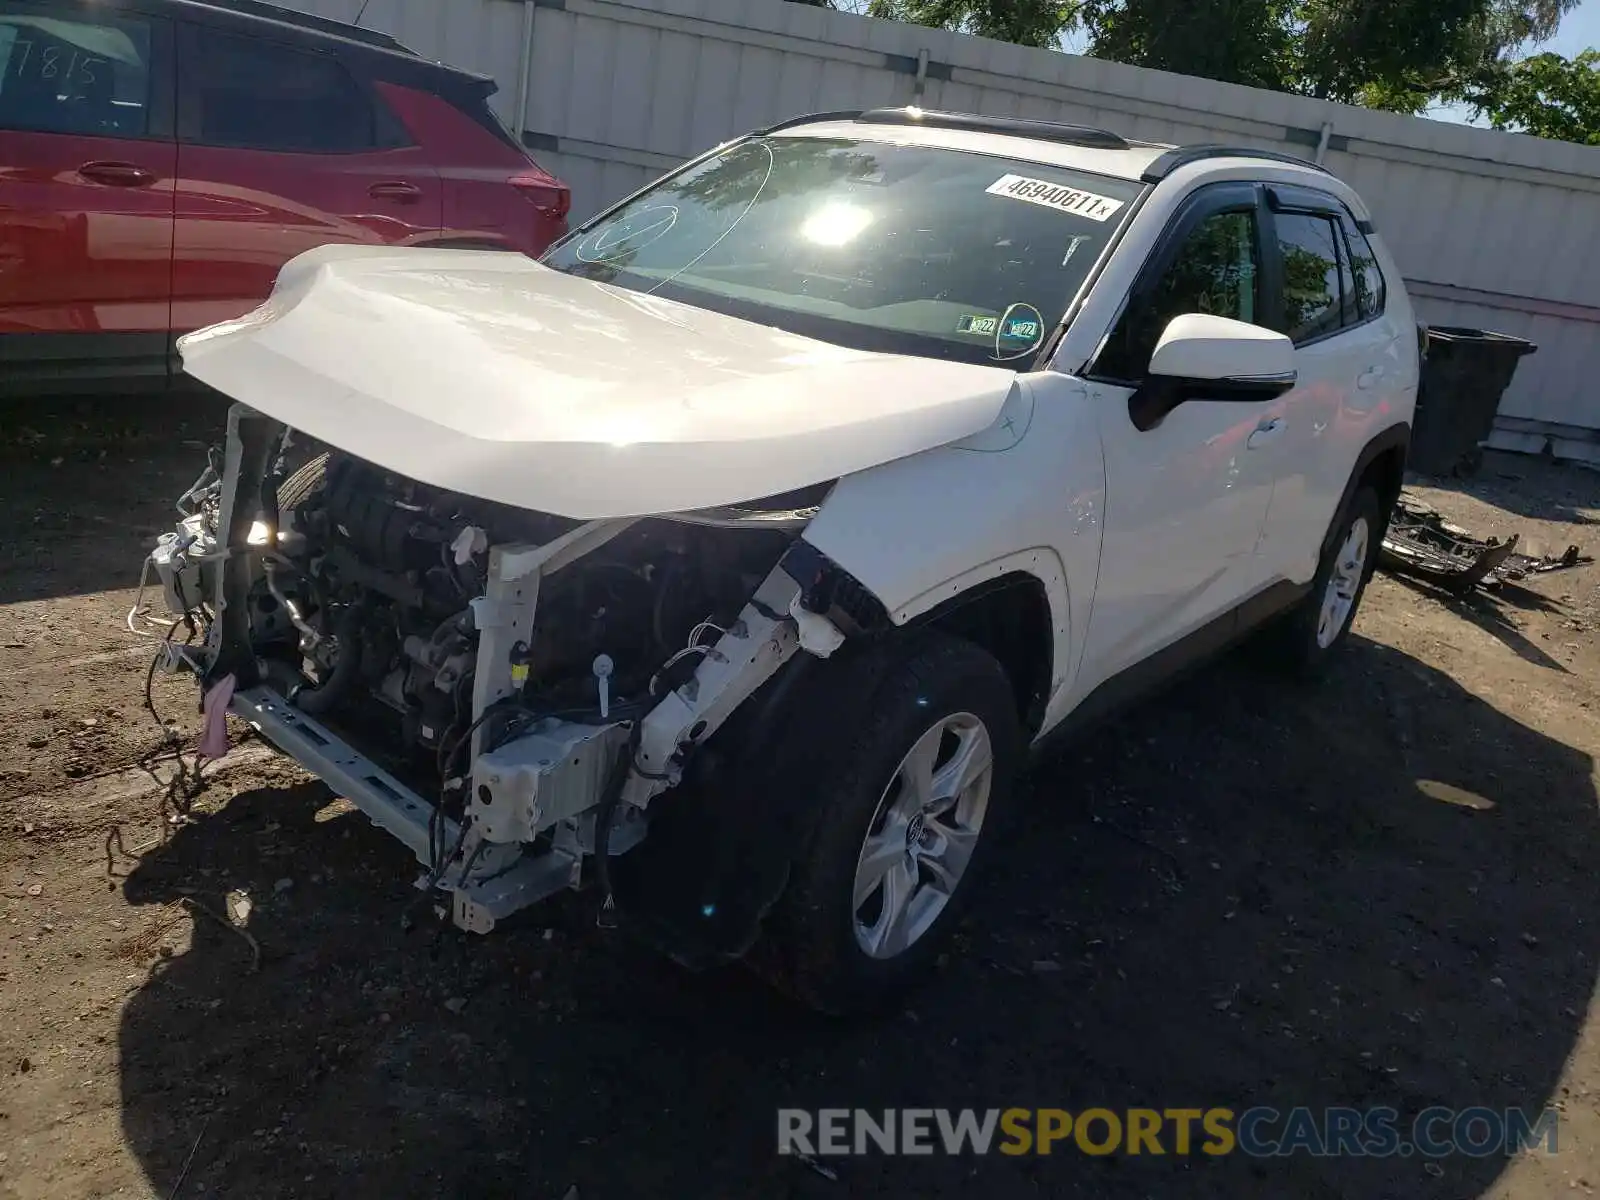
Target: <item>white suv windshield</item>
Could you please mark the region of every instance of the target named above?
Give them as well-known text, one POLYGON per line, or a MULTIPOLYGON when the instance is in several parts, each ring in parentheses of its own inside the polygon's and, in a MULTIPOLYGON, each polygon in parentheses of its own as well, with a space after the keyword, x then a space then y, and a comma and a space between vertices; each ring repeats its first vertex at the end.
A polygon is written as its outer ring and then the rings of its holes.
POLYGON ((552 248, 542 261, 552 268, 641 292, 655 293, 847 346, 1024 367, 1055 326, 1141 189, 1139 183, 1041 164, 961 151, 845 139, 768 137, 745 140, 668 178, 552 248))

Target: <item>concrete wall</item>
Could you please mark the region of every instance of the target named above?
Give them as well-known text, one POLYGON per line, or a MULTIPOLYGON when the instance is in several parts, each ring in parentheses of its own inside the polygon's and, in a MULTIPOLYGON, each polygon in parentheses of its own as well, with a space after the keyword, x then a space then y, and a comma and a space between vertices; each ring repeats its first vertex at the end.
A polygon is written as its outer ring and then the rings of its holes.
MULTIPOLYGON (((1425 322, 1492 328, 1537 342, 1540 352, 1524 361, 1502 407, 1497 444, 1538 451, 1553 433, 1558 454, 1600 457, 1600 150, 1372 111, 770 0, 534 0, 526 109, 514 113, 526 29, 524 0, 369 0, 362 24, 390 32, 423 54, 496 76, 501 110, 544 165, 572 185, 575 216, 584 216, 706 148, 755 127, 807 112, 900 104, 1091 123, 1143 139, 1180 143, 1217 141, 1317 155, 1367 198, 1425 322)), ((361 0, 290 0, 295 7, 347 21, 361 0)))

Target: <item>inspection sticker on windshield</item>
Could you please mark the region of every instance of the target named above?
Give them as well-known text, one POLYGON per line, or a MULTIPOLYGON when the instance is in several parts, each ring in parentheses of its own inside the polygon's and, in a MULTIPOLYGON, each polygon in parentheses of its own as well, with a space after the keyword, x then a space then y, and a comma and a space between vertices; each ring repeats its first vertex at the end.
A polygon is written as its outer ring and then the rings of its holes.
POLYGON ((956 332, 980 335, 993 336, 998 330, 999 318, 991 316, 987 317, 975 315, 963 315, 958 319, 956 332))
POLYGON ((1004 196, 1040 205, 1100 222, 1107 220, 1123 206, 1122 201, 1048 181, 1011 174, 1007 174, 985 189, 987 193, 1004 196))
POLYGON ((999 317, 969 314, 958 317, 956 332, 990 337, 998 336, 1005 341, 1035 342, 1040 338, 1042 326, 1038 320, 1022 318, 1006 318, 1003 323, 999 317))

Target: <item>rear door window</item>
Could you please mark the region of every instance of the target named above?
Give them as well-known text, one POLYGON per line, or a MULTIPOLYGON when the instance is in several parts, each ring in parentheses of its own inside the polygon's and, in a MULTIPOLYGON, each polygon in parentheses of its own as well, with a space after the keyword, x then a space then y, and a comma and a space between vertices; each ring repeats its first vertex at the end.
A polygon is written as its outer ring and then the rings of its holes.
POLYGON ((1335 218, 1321 213, 1282 212, 1276 215, 1275 221, 1283 265, 1283 300, 1286 331, 1297 346, 1336 333, 1346 322, 1344 318, 1344 296, 1340 262, 1340 235, 1335 218))
POLYGON ((142 19, 83 13, 75 9, 0 0, 0 129, 114 137, 143 137, 149 127, 152 24, 142 19))
POLYGON ((355 153, 374 149, 380 142, 377 116, 370 96, 334 55, 202 29, 185 41, 180 82, 180 134, 184 141, 213 146, 302 153, 355 153))

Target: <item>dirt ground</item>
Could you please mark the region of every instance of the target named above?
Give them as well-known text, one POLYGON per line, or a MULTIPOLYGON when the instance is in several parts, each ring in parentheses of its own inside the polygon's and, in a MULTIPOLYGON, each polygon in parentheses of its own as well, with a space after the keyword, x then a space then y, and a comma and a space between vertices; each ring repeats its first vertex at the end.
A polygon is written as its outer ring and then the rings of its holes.
MULTIPOLYGON (((1600 870, 1596 766, 1600 745, 1600 565, 1555 574, 1464 601, 1380 575, 1343 661, 1320 687, 1287 686, 1236 657, 1203 672, 1032 778, 1029 813, 934 983, 895 1019, 841 1026, 795 1011, 738 967, 695 976, 659 961, 620 930, 599 929, 591 897, 571 895, 488 938, 470 939, 428 919, 408 934, 399 922, 417 872, 406 851, 312 781, 248 740, 223 764, 188 822, 163 825, 160 782, 140 765, 166 736, 142 698, 152 646, 122 628, 141 556, 198 468, 218 414, 200 402, 7 409, 0 417, 0 1196, 23 1198, 182 1197, 700 1197, 1583 1196, 1600 1186, 1600 870), (1555 1107, 1563 1114, 1557 1155, 1447 1159, 911 1158, 842 1160, 833 1180, 773 1151, 778 1106, 1248 1106, 1555 1107)), ((1478 531, 1600 547, 1600 473, 1498 456, 1471 486, 1426 492, 1449 516, 1478 531)), ((153 704, 187 739, 197 723, 191 686, 157 675, 153 704)))

